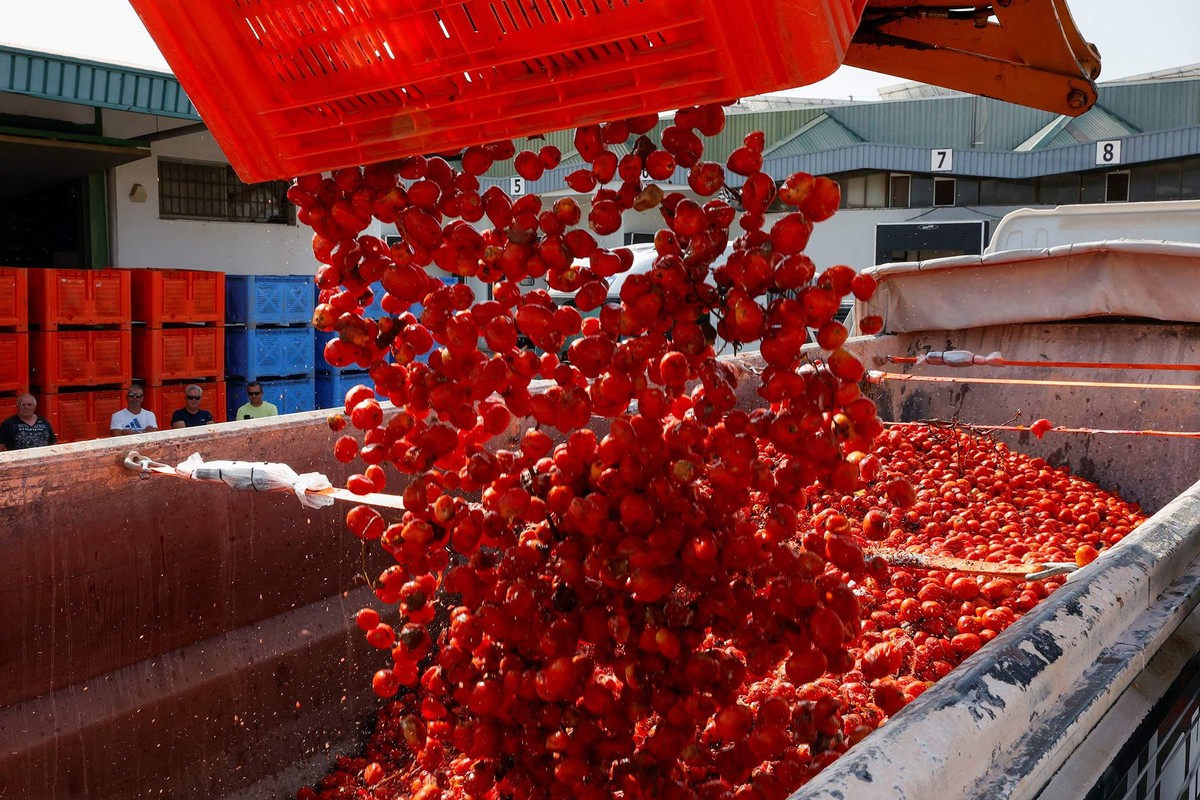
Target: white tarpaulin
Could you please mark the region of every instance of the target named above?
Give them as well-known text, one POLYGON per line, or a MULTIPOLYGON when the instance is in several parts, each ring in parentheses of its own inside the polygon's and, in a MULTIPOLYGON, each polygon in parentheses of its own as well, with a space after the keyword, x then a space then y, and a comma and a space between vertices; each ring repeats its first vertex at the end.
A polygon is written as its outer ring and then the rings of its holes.
POLYGON ((1059 246, 1050 249, 1006 251, 980 256, 967 256, 876 266, 866 271, 880 282, 872 299, 856 306, 855 320, 874 314, 882 316, 884 334, 934 330, 956 330, 995 325, 1113 316, 1200 323, 1200 245, 1124 240, 1059 246))

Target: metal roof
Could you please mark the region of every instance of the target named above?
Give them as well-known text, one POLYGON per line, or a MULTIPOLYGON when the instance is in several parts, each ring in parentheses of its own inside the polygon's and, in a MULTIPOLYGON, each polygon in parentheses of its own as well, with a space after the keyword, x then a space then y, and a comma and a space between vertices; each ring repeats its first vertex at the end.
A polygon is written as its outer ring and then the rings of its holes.
MULTIPOLYGON (((1018 179, 1086 171, 1096 169, 1096 147, 1093 141, 1073 145, 1019 152, 1009 151, 955 150, 953 157, 953 171, 939 174, 950 176, 988 177, 1018 179)), ((865 143, 850 147, 810 154, 765 160, 764 169, 772 175, 785 175, 798 171, 822 175, 862 170, 930 173, 931 148, 865 143)), ((1122 166, 1200 154, 1200 125, 1169 131, 1159 131, 1122 137, 1122 166)))
POLYGON ((1086 113, 1076 118, 1061 115, 1033 136, 1014 149, 1018 151, 1024 151, 1072 145, 1083 142, 1092 142, 1119 138, 1141 132, 1136 128, 1099 105, 1095 105, 1086 113))
MULTIPOLYGON (((866 170, 894 172, 931 173, 931 151, 929 147, 915 147, 864 142, 823 151, 764 158, 764 170, 773 176, 783 176, 800 171, 816 174, 835 174, 866 170)), ((1016 179, 1080 172, 1097 169, 1095 142, 1090 141, 1067 146, 1021 151, 954 150, 954 170, 942 174, 947 176, 1016 179)), ((1122 137, 1122 166, 1200 155, 1200 125, 1169 131, 1143 133, 1122 137)), ((546 171, 541 179, 527 185, 527 192, 548 193, 562 190, 564 175, 580 166, 576 163, 546 171)), ((677 169, 669 184, 686 184, 687 170, 677 169)), ((487 185, 506 185, 507 178, 493 175, 481 181, 487 185)), ((725 179, 730 186, 740 186, 745 178, 728 172, 725 179)))
POLYGON ((827 114, 822 114, 801 128, 789 137, 783 139, 773 146, 765 149, 764 157, 783 157, 849 146, 863 142, 863 138, 827 114))
POLYGON ((1048 112, 1021 107, 991 99, 964 95, 864 103, 828 108, 829 115, 861 135, 866 141, 890 144, 963 149, 972 148, 995 150, 1011 150, 1057 116, 1048 112))
POLYGON ((1024 142, 1013 149, 1019 152, 1045 148, 1067 125, 1071 118, 1061 114, 1024 142))
POLYGON ((1139 129, 1099 105, 1096 105, 1086 113, 1076 118, 1068 118, 1067 124, 1048 142, 1047 147, 1069 146, 1076 143, 1115 139, 1138 133, 1139 129))
POLYGON ((1200 78, 1192 77, 1152 81, 1148 80, 1100 85, 1098 104, 1117 116, 1142 130, 1164 130, 1200 124, 1200 78))
MULTIPOLYGON (((1123 143, 1122 163, 1132 164, 1200 154, 1200 77, 1177 77, 1100 86, 1100 103, 1082 117, 1070 118, 989 99, 958 94, 887 101, 844 103, 780 110, 743 103, 730 109, 724 132, 705 141, 706 159, 723 163, 749 130, 764 130, 768 170, 776 176, 799 170, 820 174, 873 170, 930 173, 930 150, 947 147, 955 150, 953 175, 1017 179, 1095 169, 1095 141, 1119 138, 1123 143)), ((557 132, 545 138, 563 148, 565 165, 527 187, 532 192, 560 191, 569 153, 573 151, 570 132, 557 132)), ((513 173, 510 164, 497 164, 488 177, 495 181, 513 173)), ((686 170, 678 170, 671 183, 686 183, 686 170)), ((651 135, 655 138, 671 120, 666 116, 651 135)), ((726 176, 732 186, 743 182, 737 175, 726 176)), ((570 170, 579 167, 577 158, 571 161, 570 170)))
POLYGON ((177 80, 170 74, 97 62, 66 56, 24 50, 0 44, 0 91, 82 105, 198 121, 200 117, 177 80))

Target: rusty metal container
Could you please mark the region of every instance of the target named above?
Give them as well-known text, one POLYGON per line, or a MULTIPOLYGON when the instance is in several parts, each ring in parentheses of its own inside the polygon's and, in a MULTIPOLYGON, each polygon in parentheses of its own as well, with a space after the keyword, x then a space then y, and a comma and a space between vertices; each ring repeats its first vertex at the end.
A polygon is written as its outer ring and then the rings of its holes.
MULTIPOLYGON (((0 590, 6 613, 0 619, 0 797, 283 797, 324 774, 336 754, 357 751, 376 705, 368 686, 372 660, 350 618, 367 596, 355 576, 382 568, 343 528, 338 507, 315 511, 282 494, 238 494, 221 487, 133 475, 120 464, 131 448, 173 464, 198 451, 206 458, 275 461, 345 479, 328 453, 333 437, 320 412, 0 454, 0 590)), ((1188 743, 1199 738, 1195 654, 1200 640, 1200 490, 1196 439, 1049 436, 1040 442, 1019 431, 997 434, 1024 451, 1062 465, 1159 513, 1118 547, 1112 549, 796 794, 796 798, 969 797, 1042 798, 1147 796, 1145 786, 1166 790, 1194 778, 1199 764, 1188 743)), ((1093 371, 1086 382, 1069 369, 1012 368, 1000 383, 878 380, 872 390, 885 419, 957 419, 985 425, 1045 415, 1059 425, 1200 431, 1193 379, 1160 372, 1093 371)), ((853 338, 848 344, 874 372, 963 377, 953 367, 901 366, 889 359, 953 347, 1027 360, 1200 363, 1200 319, 967 321, 947 329, 912 328, 896 322, 886 335, 853 338)), ((743 386, 745 404, 757 402, 750 375, 743 386)), ((753 353, 737 358, 743 367, 762 366, 753 353)))

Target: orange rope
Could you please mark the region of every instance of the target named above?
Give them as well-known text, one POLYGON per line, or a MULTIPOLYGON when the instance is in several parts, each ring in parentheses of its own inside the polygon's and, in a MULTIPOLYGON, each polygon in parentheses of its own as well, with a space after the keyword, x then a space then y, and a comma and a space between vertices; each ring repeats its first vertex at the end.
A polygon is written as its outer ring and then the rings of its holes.
POLYGON ((1012 385, 1072 386, 1077 387, 1152 390, 1200 390, 1200 385, 1152 384, 1067 381, 1054 381, 1023 379, 1004 379, 953 377, 925 376, 883 372, 871 370, 867 374, 867 381, 877 384, 886 381, 939 382, 954 383, 966 383, 1012 385))
MULTIPOLYGON (((1089 428, 1072 428, 1064 426, 1051 427, 1045 432, 1095 434, 1136 435, 1188 438, 1200 439, 1200 432, 1186 432, 1146 430, 1095 429, 1089 428)), ((998 430, 1011 431, 1030 431, 1029 426, 1013 425, 985 425, 955 422, 944 426, 985 432, 998 430)), ((913 426, 939 426, 938 422, 885 422, 884 425, 890 427, 913 426)))
MULTIPOLYGON (((1165 370, 1172 371, 1200 371, 1200 365, 1194 364, 1115 363, 1099 362, 1036 361, 1011 360, 999 358, 986 366, 1052 367, 1057 368, 1113 369, 1165 370)), ((889 362, 899 364, 915 364, 919 360, 915 357, 897 356, 888 356, 889 362)))

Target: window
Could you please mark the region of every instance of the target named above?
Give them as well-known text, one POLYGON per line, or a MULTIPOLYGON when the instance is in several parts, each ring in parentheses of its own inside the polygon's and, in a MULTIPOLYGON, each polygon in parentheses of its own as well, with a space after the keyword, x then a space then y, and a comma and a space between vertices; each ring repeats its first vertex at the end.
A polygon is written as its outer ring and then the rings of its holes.
POLYGON ((956 182, 954 178, 934 178, 934 191, 933 206, 951 206, 955 205, 955 194, 956 182))
POLYGON ((1156 174, 1155 199, 1160 201, 1181 199, 1181 188, 1182 166, 1180 162, 1173 162, 1158 165, 1156 174))
POLYGON ((1200 159, 1193 158, 1184 160, 1181 167, 1181 199, 1200 199, 1200 159))
POLYGON ((843 208, 864 208, 866 196, 866 181, 865 176, 851 176, 840 179, 842 191, 841 202, 843 208))
POLYGON ((982 179, 980 183, 980 193, 979 204, 984 205, 1020 205, 1037 203, 1037 189, 1035 181, 1028 180, 1024 181, 995 179, 982 179))
POLYGON ((1043 177, 1038 180, 1038 203, 1045 205, 1056 205, 1073 204, 1081 202, 1081 181, 1078 175, 1052 175, 1043 177))
POLYGON ((857 175, 843 178, 840 182, 842 189, 842 206, 848 208, 880 208, 887 207, 888 177, 885 173, 873 173, 866 175, 857 175))
POLYGON ((1128 201, 1129 195, 1130 173, 1127 171, 1109 172, 1106 177, 1106 183, 1105 202, 1124 202, 1128 201))
POLYGON ((1156 164, 1144 164, 1132 167, 1128 171, 1128 190, 1126 200, 1132 202, 1154 201, 1156 197, 1158 178, 1156 164))
POLYGON ((888 186, 888 176, 884 173, 876 173, 867 176, 866 189, 866 207, 875 208, 887 208, 888 186))
POLYGON ((252 185, 242 182, 228 165, 181 162, 160 159, 158 163, 160 217, 170 219, 192 219, 281 224, 294 224, 292 205, 286 199, 288 181, 276 181, 252 185))
POLYGON ((892 208, 910 208, 911 184, 911 176, 903 174, 894 174, 890 176, 889 199, 888 206, 892 208))
POLYGON ((980 194, 980 181, 976 178, 961 178, 956 178, 956 205, 963 206, 974 206, 979 204, 980 194))

